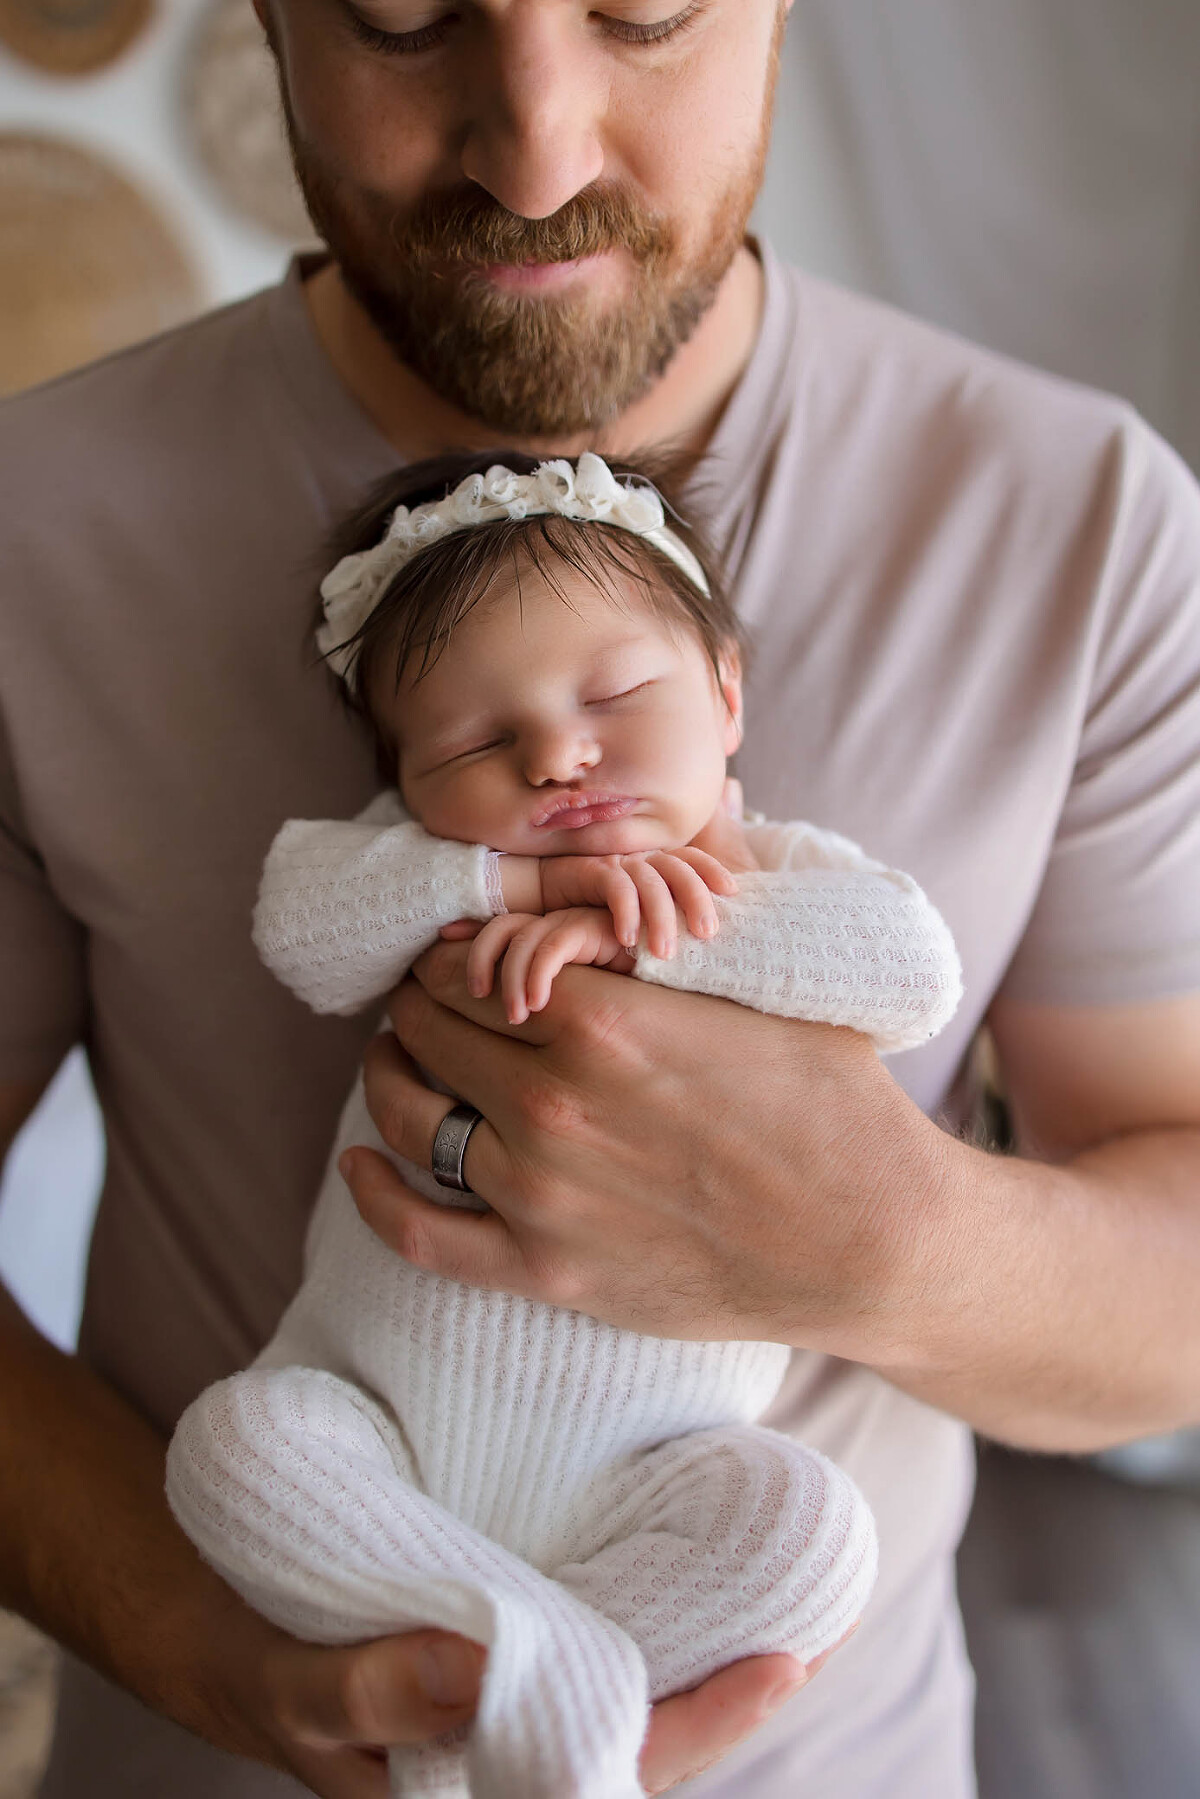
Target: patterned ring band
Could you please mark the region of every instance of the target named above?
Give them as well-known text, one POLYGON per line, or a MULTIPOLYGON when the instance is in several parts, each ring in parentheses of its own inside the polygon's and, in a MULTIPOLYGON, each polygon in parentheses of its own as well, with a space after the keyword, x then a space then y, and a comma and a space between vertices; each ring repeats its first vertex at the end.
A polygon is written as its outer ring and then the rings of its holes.
POLYGON ((474 1193, 463 1177, 463 1165, 467 1144, 472 1132, 483 1116, 475 1107, 459 1102, 444 1116, 435 1133, 432 1148, 432 1174, 439 1185, 467 1194, 474 1193))

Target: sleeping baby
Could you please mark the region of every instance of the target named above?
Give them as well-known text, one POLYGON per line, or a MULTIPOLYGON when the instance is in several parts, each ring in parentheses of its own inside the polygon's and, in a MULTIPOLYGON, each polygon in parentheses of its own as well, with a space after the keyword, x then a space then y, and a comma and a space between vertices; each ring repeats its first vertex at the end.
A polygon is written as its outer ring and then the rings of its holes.
MULTIPOLYGON (((347 1103, 309 1231, 303 1285, 255 1365, 206 1391, 181 1418, 168 1457, 169 1503, 204 1557, 264 1616, 306 1641, 343 1644, 430 1626, 458 1632, 488 1648, 477 1718, 467 1731, 389 1753, 392 1792, 492 1799, 639 1799, 638 1760, 651 1704, 746 1656, 786 1651, 808 1662, 840 1641, 864 1611, 875 1574, 871 1512, 847 1476, 820 1454, 757 1424, 781 1385, 791 1351, 780 1343, 675 1341, 638 1335, 567 1309, 457 1283, 402 1261, 362 1223, 336 1167, 347 1146, 373 1145, 427 1198, 486 1211, 470 1190, 472 1132, 491 1127, 448 1095, 429 1171, 392 1155, 367 1114, 360 1077, 347 1103)), ((558 973, 572 962, 865 1033, 883 1053, 919 1045, 949 1021, 960 993, 958 960, 946 926, 914 882, 813 824, 748 822, 745 836, 759 869, 733 875, 704 848, 742 729, 738 625, 710 553, 650 482, 593 454, 542 463, 516 455, 448 458, 402 470, 347 527, 324 596, 319 648, 374 731, 388 788, 358 820, 287 822, 267 856, 254 930, 265 963, 317 1011, 347 1013, 377 1004, 440 934, 471 938, 466 980, 476 996, 498 985, 513 1028, 547 1004, 558 973)))

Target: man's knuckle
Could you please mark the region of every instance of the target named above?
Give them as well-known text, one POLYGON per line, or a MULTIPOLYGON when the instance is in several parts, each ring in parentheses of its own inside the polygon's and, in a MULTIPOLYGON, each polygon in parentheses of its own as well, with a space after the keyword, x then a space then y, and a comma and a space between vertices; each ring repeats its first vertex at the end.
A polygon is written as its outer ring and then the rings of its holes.
POLYGON ((410 1213, 402 1217, 397 1224, 394 1238, 396 1250, 403 1260, 414 1265, 424 1267, 432 1266, 435 1261, 435 1240, 425 1220, 418 1215, 410 1213))
POLYGON ((624 1059, 632 1048, 629 1015, 623 998, 597 997, 580 1009, 575 1020, 575 1030, 580 1050, 584 1056, 596 1056, 602 1052, 608 1056, 624 1059))
POLYGON ((452 992, 459 983, 462 958, 459 946, 441 940, 429 949, 422 959, 421 984, 430 996, 439 998, 452 992))
POLYGON ((582 1120, 582 1111, 579 1096, 558 1079, 546 1076, 537 1076, 527 1082, 519 1096, 519 1107, 522 1121, 530 1132, 552 1136, 568 1135, 577 1129, 582 1120))
POLYGON ((346 1721, 351 1740, 369 1740, 378 1731, 381 1714, 381 1705, 387 1696, 381 1683, 382 1667, 377 1657, 365 1653, 347 1657, 338 1672, 336 1702, 346 1721))

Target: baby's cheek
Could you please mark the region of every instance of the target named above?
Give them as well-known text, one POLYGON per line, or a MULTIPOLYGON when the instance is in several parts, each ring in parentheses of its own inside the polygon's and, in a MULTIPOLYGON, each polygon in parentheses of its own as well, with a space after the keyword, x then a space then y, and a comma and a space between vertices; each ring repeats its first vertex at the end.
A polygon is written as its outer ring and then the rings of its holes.
POLYGON ((527 820, 514 805, 513 796, 500 772, 482 764, 462 771, 438 785, 437 791, 426 795, 419 821, 433 834, 459 841, 484 844, 501 851, 522 852, 527 850, 527 820))

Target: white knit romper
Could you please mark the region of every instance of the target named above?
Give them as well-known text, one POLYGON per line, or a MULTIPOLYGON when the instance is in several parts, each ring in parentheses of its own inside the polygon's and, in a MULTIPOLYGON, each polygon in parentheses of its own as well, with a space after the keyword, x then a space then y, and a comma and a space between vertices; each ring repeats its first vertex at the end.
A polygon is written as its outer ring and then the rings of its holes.
MULTIPOLYGON (((551 1305, 469 1287, 404 1263, 362 1223, 335 1166, 345 1146, 372 1144, 430 1199, 455 1203, 430 1175, 388 1152, 366 1112, 360 1077, 348 1100, 309 1231, 303 1285, 254 1367, 207 1390, 182 1417, 168 1455, 167 1495, 176 1517, 205 1557, 256 1610, 302 1639, 334 1645, 437 1625, 489 1646, 478 1714, 469 1731, 389 1754, 392 1793, 500 1799, 640 1799, 637 1762, 652 1703, 745 1656, 788 1650, 806 1661, 838 1642, 866 1606, 877 1564, 873 1519, 852 1481, 824 1457, 756 1423, 779 1389, 791 1352, 780 1344, 683 1342, 642 1336, 551 1305)), ((671 961, 636 952, 636 978, 727 997, 772 1013, 853 1027, 887 1051, 923 1043, 951 1017, 960 993, 959 963, 947 927, 911 879, 868 859, 849 841, 806 825, 752 825, 747 834, 764 872, 739 876, 738 895, 717 901, 719 934, 705 942, 684 934, 671 961)), ((385 794, 357 822, 291 821, 271 846, 256 916, 256 940, 267 964, 318 1011, 351 1012, 382 998, 447 922, 501 911, 495 857, 483 848, 430 838, 385 794)))

